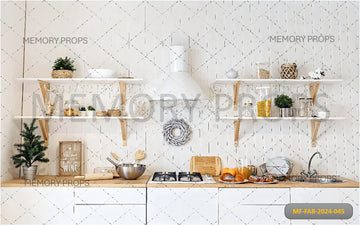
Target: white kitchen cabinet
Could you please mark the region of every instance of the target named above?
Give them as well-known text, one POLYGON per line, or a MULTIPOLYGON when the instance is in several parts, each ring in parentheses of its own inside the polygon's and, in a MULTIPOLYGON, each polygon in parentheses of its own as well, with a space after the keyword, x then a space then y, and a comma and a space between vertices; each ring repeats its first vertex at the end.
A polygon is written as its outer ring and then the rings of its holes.
POLYGON ((98 225, 103 224, 111 224, 138 225, 142 225, 146 224, 146 205, 75 205, 75 209, 74 209, 76 224, 81 225, 94 224, 98 225))
POLYGON ((148 188, 147 213, 147 222, 149 225, 154 224, 159 225, 164 224, 168 225, 173 224, 179 224, 183 225, 188 224, 195 224, 199 225, 204 224, 218 224, 218 188, 148 188))
POLYGON ((73 194, 73 188, 47 187, 36 188, 28 187, 3 187, 1 190, 2 205, 1 206, 1 224, 74 224, 73 215, 74 199, 73 194))
POLYGON ((231 225, 236 224, 244 224, 248 225, 253 224, 290 224, 290 220, 285 217, 284 212, 284 208, 286 204, 290 203, 290 192, 288 188, 219 188, 219 224, 223 225, 227 224, 231 225))
POLYGON ((292 220, 292 224, 298 225, 325 224, 354 224, 358 225, 360 221, 359 220, 359 188, 291 188, 291 202, 294 203, 348 203, 352 205, 353 209, 353 215, 351 219, 345 220, 292 220))
POLYGON ((75 220, 77 224, 129 224, 146 224, 146 188, 75 188, 75 205, 74 212, 75 220))

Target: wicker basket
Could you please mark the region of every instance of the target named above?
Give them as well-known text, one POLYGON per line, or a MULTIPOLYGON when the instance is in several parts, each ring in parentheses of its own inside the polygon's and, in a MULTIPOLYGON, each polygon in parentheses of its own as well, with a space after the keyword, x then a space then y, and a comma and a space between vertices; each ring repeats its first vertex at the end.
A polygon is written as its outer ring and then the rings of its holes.
POLYGON ((53 70, 51 75, 53 79, 54 78, 72 78, 73 76, 73 71, 69 70, 53 70))
POLYGON ((107 111, 107 115, 113 117, 120 117, 121 115, 121 110, 119 109, 110 109, 107 111))
POLYGON ((296 79, 298 75, 298 72, 296 63, 291 63, 293 64, 283 64, 281 67, 281 72, 280 74, 282 79, 296 79))

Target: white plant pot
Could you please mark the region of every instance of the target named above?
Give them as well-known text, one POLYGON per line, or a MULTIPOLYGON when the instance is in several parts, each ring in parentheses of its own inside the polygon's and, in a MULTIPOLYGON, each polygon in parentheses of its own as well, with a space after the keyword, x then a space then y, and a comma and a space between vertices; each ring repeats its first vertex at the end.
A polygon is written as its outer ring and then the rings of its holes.
POLYGON ((79 111, 79 116, 83 117, 87 116, 87 111, 79 111))
POLYGON ((87 111, 87 116, 90 117, 96 117, 96 111, 87 111))

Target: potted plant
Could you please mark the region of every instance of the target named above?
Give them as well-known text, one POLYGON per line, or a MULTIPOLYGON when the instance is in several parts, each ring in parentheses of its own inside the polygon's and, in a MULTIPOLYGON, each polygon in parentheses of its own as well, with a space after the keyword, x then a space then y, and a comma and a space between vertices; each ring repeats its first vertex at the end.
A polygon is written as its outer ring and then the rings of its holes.
POLYGON ((75 71, 74 62, 75 61, 70 58, 66 57, 64 58, 60 57, 55 61, 53 66, 52 69, 53 69, 52 74, 51 74, 53 78, 72 78, 73 76, 73 71, 75 71))
POLYGON ((290 107, 291 108, 293 103, 292 99, 288 96, 284 94, 283 94, 275 98, 275 105, 280 108, 280 116, 283 117, 290 117, 291 115, 290 107))
POLYGON ((20 136, 23 137, 23 144, 15 144, 19 153, 11 157, 16 167, 17 168, 22 166, 25 179, 30 180, 35 179, 37 170, 37 165, 32 164, 37 161, 42 162, 49 162, 49 158, 45 158, 45 152, 47 148, 44 146, 44 142, 41 138, 41 136, 35 134, 35 130, 39 127, 34 126, 36 119, 33 120, 29 127, 28 124, 24 123, 24 130, 21 131, 20 136))
POLYGON ((89 105, 87 109, 88 109, 87 115, 93 117, 97 116, 96 115, 96 111, 94 107, 90 106, 89 105))
POLYGON ((79 116, 87 116, 87 112, 85 107, 80 107, 79 110, 79 116))

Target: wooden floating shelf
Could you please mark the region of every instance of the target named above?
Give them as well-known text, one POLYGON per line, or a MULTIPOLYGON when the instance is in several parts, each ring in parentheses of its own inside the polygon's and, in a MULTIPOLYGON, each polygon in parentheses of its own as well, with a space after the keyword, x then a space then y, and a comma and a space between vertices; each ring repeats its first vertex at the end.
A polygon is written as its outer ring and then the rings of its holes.
POLYGON ((329 84, 334 84, 343 82, 343 79, 322 79, 318 80, 304 79, 216 79, 215 83, 220 84, 233 84, 237 82, 240 82, 244 84, 278 84, 299 85, 308 84, 312 83, 317 82, 329 84))
MULTIPOLYGON (((143 82, 143 79, 135 78, 89 78, 85 77, 81 78, 55 78, 43 77, 45 78, 37 77, 31 78, 17 78, 18 81, 25 82, 38 82, 43 97, 44 105, 46 105, 45 100, 47 91, 50 90, 50 84, 96 84, 107 84, 118 83, 120 91, 121 103, 121 110, 126 112, 126 88, 127 84, 139 84, 143 82)), ((48 146, 49 140, 49 119, 75 119, 73 120, 99 119, 105 120, 106 119, 119 119, 121 126, 121 133, 123 142, 123 146, 127 146, 127 120, 140 120, 145 118, 139 117, 131 117, 125 116, 121 117, 76 117, 54 116, 49 117, 43 116, 36 117, 32 116, 16 116, 15 119, 31 119, 33 118, 38 119, 40 126, 45 142, 45 146, 48 146)))
POLYGON ((129 84, 139 84, 143 82, 143 79, 139 78, 84 78, 44 78, 38 77, 40 78, 36 78, 32 77, 34 78, 17 78, 18 81, 27 82, 34 82, 41 81, 49 83, 68 84, 66 83, 77 84, 82 84, 80 83, 86 84, 90 83, 95 84, 105 84, 116 83, 121 82, 129 84))
POLYGON ((112 117, 107 116, 101 117, 83 116, 16 116, 13 118, 18 119, 48 119, 63 120, 61 119, 68 120, 109 120, 117 119, 132 120, 142 120, 145 118, 143 117, 132 117, 128 116, 112 117))
POLYGON ((288 121, 303 120, 343 120, 346 118, 344 117, 330 117, 326 118, 310 117, 220 117, 221 120, 284 120, 288 121))
POLYGON ((234 122, 234 145, 238 147, 239 138, 240 124, 241 120, 251 120, 255 121, 260 120, 267 120, 276 122, 275 121, 275 120, 282 121, 311 121, 311 143, 312 147, 316 147, 316 143, 317 135, 320 125, 322 121, 333 120, 345 120, 345 117, 330 117, 326 118, 308 117, 220 117, 221 120, 233 120, 234 122))

